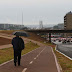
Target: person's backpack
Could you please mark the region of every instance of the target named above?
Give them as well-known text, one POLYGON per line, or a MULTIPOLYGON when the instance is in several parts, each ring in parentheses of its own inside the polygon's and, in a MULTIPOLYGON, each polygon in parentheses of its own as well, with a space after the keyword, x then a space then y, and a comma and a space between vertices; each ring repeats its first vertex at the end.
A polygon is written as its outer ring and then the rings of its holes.
POLYGON ((21 37, 19 40, 19 49, 22 50, 25 48, 24 42, 21 37))

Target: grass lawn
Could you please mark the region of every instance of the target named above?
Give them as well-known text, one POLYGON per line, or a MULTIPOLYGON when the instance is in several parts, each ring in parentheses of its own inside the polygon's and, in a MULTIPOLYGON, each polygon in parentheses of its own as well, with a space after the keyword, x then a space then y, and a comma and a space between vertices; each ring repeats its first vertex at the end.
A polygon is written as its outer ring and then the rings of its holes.
MULTIPOLYGON (((7 48, 5 49, 1 49, 0 52, 0 64, 2 64, 2 63, 10 60, 13 59, 13 48, 7 48)), ((31 42, 30 42, 25 45, 25 49, 22 51, 22 55, 27 53, 33 50, 34 49, 38 48, 39 46, 38 45, 31 42)))

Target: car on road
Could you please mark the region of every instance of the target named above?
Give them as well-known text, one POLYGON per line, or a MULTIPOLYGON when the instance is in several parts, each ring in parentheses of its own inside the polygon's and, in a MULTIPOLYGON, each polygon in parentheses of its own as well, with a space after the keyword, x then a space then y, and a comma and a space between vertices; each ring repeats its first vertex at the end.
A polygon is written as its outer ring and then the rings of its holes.
POLYGON ((62 43, 66 43, 66 40, 62 40, 62 43))
POLYGON ((61 39, 60 39, 57 41, 61 42, 61 39))

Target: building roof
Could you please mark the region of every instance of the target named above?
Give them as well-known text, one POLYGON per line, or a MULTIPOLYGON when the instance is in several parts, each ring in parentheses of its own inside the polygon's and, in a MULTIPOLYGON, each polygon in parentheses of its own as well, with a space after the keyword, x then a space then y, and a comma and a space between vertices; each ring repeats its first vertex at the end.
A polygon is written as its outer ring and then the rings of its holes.
POLYGON ((68 14, 72 14, 71 10, 70 12, 66 13, 68 14))

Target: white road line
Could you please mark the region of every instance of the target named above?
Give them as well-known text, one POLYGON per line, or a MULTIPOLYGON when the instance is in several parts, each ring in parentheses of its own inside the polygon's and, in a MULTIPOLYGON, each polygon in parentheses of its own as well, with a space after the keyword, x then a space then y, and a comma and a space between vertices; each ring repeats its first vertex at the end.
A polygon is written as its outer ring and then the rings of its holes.
MULTIPOLYGON (((45 48, 34 58, 34 60, 43 52, 45 48)), ((28 64, 32 64, 34 62, 32 61, 28 64)))
POLYGON ((6 64, 12 61, 14 61, 12 60, 14 59, 10 60, 1 64, 0 65, 1 66, 6 64))
POLYGON ((22 72, 26 72, 27 68, 24 68, 22 72))
MULTIPOLYGON (((34 58, 35 59, 42 53, 45 48, 34 58)), ((25 72, 27 69, 28 68, 23 68, 25 69, 21 72, 25 72)), ((32 61, 28 64, 32 64, 34 62, 32 61)), ((29 53, 30 53, 30 52, 29 51, 29 53)))
POLYGON ((36 59, 35 57, 34 59, 36 59))
MULTIPOLYGON (((22 56, 22 57, 38 49, 41 48, 40 46, 39 48, 37 48, 23 55, 22 56)), ((14 60, 13 58, 12 60, 10 60, 1 64, 0 65, 1 66, 2 66, 14 60)))
POLYGON ((28 64, 32 64, 34 62, 32 61, 28 64))
POLYGON ((36 58, 40 56, 39 55, 46 49, 44 48, 36 57, 36 58))
POLYGON ((52 48, 51 46, 51 48, 52 52, 54 56, 56 65, 58 72, 61 72, 60 69, 59 65, 57 61, 57 59, 52 48))
MULTIPOLYGON (((35 59, 43 52, 45 48, 34 58, 35 59)), ((24 68, 22 72, 25 72, 27 69, 28 68, 24 68)), ((32 64, 34 62, 32 61, 28 64, 32 64)))

